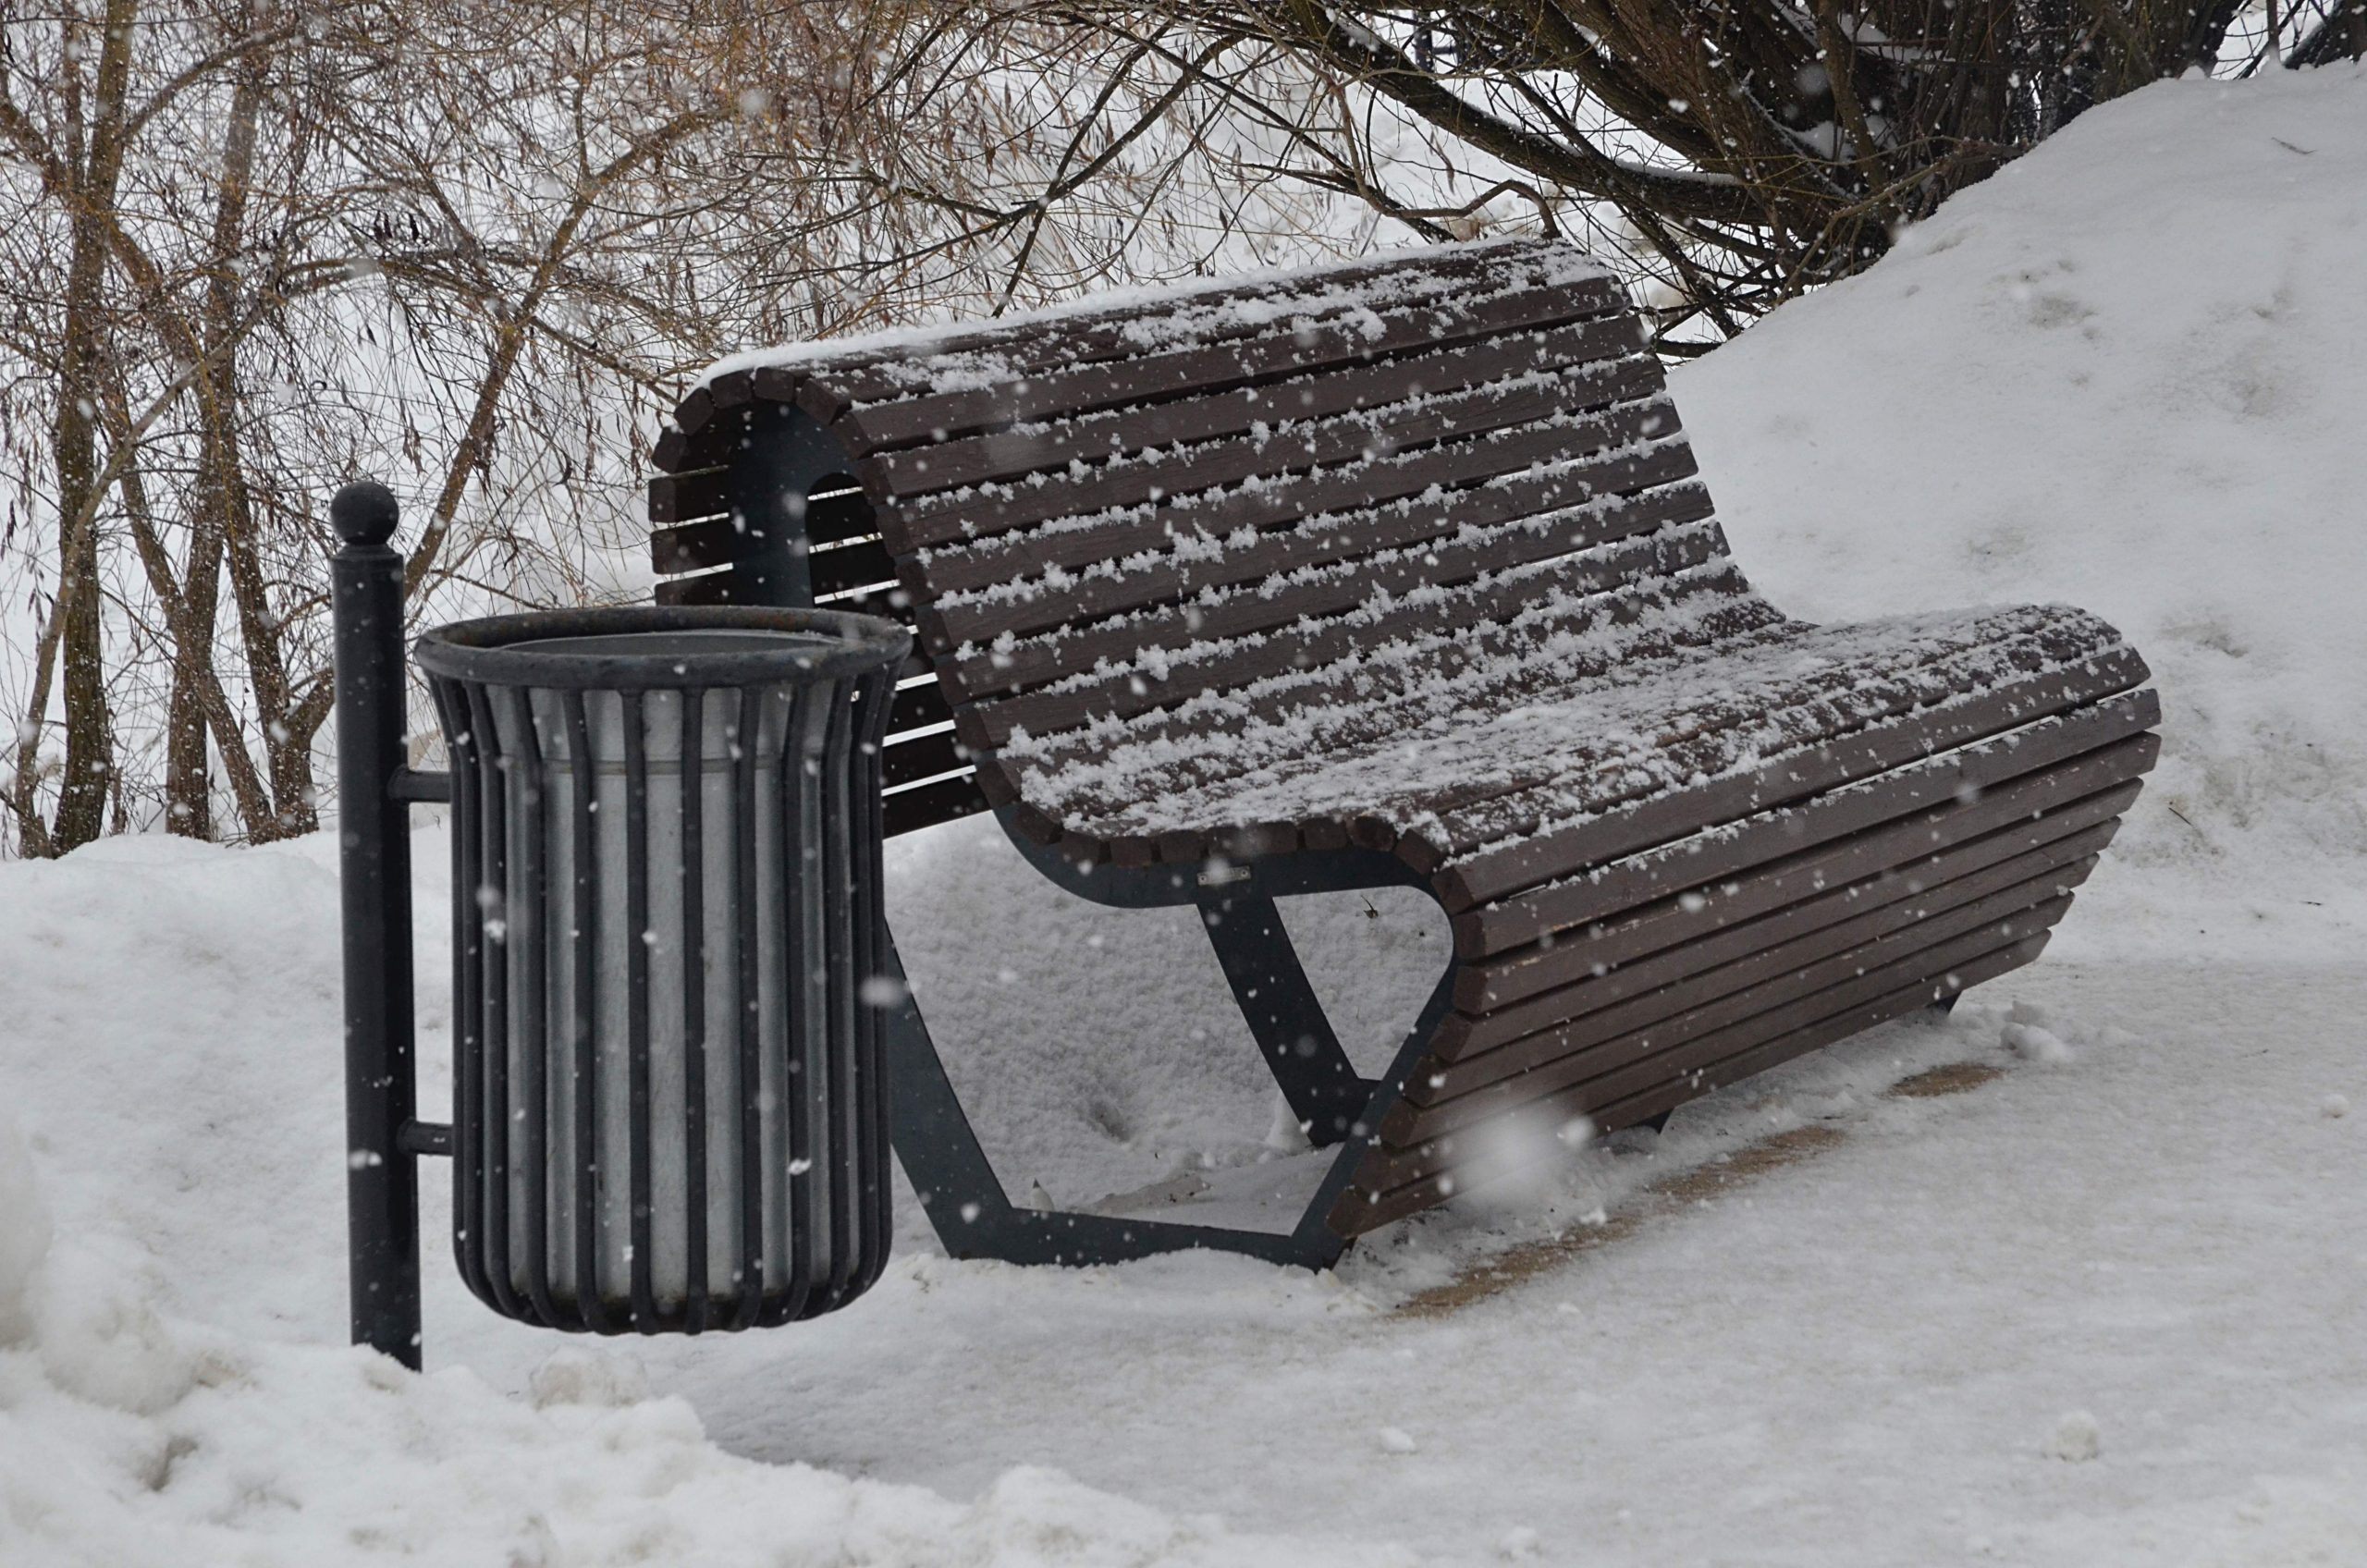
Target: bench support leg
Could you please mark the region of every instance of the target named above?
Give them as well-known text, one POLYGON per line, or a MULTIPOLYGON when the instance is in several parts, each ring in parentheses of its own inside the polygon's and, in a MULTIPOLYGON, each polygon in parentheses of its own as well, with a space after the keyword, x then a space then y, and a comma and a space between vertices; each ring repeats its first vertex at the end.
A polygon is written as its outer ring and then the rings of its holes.
POLYGON ((1347 1138, 1374 1085, 1356 1073, 1330 1023, 1298 958, 1274 899, 1261 895, 1204 890, 1196 902, 1200 917, 1244 1018, 1291 1108, 1315 1147, 1330 1147, 1347 1138))
POLYGON ((1324 1222, 1352 1177, 1381 1117, 1394 1101, 1452 1001, 1453 967, 1450 964, 1383 1077, 1370 1084, 1315 1194, 1291 1231, 1270 1232, 1080 1212, 1043 1212, 1012 1204, 954 1092, 908 984, 891 937, 883 954, 887 973, 902 985, 902 998, 885 1017, 895 1150, 950 1256, 993 1258, 1020 1264, 1099 1265, 1193 1249, 1235 1252, 1279 1264, 1322 1269, 1335 1263, 1348 1243, 1324 1222))

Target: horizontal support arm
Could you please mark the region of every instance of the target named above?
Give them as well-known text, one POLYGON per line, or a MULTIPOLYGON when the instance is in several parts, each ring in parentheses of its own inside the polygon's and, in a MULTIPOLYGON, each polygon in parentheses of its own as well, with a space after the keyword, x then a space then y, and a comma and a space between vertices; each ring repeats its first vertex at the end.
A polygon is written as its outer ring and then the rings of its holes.
POLYGON ((448 803, 451 799, 451 775, 448 772, 423 771, 404 766, 398 768, 388 780, 388 796, 392 801, 414 803, 448 803))
POLYGON ((398 1133, 397 1143, 399 1149, 407 1154, 449 1158, 452 1152, 452 1127, 448 1124, 411 1120, 405 1122, 398 1133))

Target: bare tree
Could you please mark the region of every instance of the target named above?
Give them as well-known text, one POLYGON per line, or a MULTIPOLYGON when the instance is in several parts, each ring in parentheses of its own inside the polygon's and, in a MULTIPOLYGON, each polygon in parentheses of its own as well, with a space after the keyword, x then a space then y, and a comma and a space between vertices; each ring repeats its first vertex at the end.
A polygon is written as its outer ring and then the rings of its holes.
POLYGON ((1268 98, 1322 109, 1310 80, 1270 42, 1117 37, 1038 6, 899 0, 636 9, 527 0, 56 0, 51 12, 12 11, 0 54, 0 472, 8 655, 0 690, 18 723, 3 789, 19 853, 61 853, 110 827, 157 823, 191 835, 265 839, 313 827, 316 756, 329 704, 323 503, 341 476, 378 472, 412 495, 411 613, 441 616, 495 603, 592 599, 638 588, 636 452, 692 372, 730 347, 1033 303, 1090 285, 1324 251, 1337 244, 1340 202, 1260 168, 1278 142, 1237 132, 1211 75, 1275 72, 1268 98))
MULTIPOLYGON (((1180 23, 1197 39, 1265 41, 1286 48, 1311 71, 1371 106, 1334 136, 1297 138, 1284 165, 1301 179, 1363 196, 1415 227, 1442 237, 1494 200, 1542 225, 1579 229, 1661 286, 1665 349, 1698 352, 1800 289, 1861 269, 1887 250, 1893 232, 2031 146, 2088 106, 2185 70, 2246 67, 2265 31, 2272 60, 2279 8, 2230 0, 1159 0, 1148 9, 1080 2, 1095 25, 1160 50, 1180 23)), ((2300 0, 2283 8, 2293 65, 2359 48, 2358 0, 2300 0)))

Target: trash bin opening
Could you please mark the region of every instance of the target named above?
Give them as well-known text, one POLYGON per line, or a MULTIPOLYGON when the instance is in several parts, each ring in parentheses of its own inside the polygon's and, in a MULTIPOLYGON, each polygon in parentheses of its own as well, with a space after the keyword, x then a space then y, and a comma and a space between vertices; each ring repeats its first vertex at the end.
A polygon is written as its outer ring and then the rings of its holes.
POLYGON ((533 639, 500 644, 510 652, 583 656, 639 655, 656 657, 717 653, 728 654, 790 650, 805 647, 828 647, 840 644, 843 639, 827 634, 736 629, 673 631, 635 631, 598 635, 579 635, 533 639))

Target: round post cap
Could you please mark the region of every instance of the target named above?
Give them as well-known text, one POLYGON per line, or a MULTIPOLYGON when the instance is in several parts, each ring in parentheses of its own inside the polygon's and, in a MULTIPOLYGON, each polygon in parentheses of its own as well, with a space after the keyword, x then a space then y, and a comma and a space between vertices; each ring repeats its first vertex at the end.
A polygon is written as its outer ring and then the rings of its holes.
POLYGON ((399 521, 399 504, 391 490, 375 481, 364 480, 347 484, 337 492, 329 506, 330 527, 348 546, 383 546, 395 534, 399 521))

